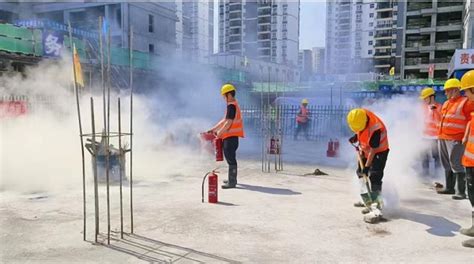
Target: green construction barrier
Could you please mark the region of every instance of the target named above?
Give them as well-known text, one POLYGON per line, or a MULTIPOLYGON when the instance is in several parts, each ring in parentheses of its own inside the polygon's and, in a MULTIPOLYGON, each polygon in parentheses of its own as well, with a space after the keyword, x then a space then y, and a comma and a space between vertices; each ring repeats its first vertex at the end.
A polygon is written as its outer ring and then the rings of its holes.
POLYGON ((27 29, 25 28, 19 27, 9 24, 0 24, 0 35, 12 38, 14 38, 26 40, 32 40, 33 36, 32 35, 32 30, 27 29))
POLYGON ((5 36, 0 36, 0 50, 6 51, 14 53, 20 53, 29 55, 33 55, 35 54, 34 47, 31 41, 27 41, 19 39, 4 37, 5 36))

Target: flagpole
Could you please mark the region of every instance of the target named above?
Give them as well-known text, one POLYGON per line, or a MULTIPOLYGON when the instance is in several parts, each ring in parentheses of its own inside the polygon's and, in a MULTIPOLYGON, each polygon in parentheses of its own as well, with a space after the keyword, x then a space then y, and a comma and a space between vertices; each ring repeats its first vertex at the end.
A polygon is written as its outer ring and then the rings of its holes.
POLYGON ((76 76, 76 67, 74 61, 74 54, 75 46, 72 39, 72 30, 71 25, 69 20, 68 22, 68 26, 70 46, 71 47, 73 71, 74 82, 73 82, 76 100, 77 111, 80 136, 81 151, 82 159, 82 172, 83 194, 83 240, 86 241, 86 200, 85 177, 85 163, 83 137, 80 108, 79 99, 76 76))
POLYGON ((130 52, 129 57, 130 61, 129 65, 130 69, 129 83, 130 87, 130 173, 130 209, 131 231, 132 235, 134 231, 133 207, 133 166, 132 168, 133 162, 133 28, 134 27, 130 26, 129 41, 129 50, 130 52))

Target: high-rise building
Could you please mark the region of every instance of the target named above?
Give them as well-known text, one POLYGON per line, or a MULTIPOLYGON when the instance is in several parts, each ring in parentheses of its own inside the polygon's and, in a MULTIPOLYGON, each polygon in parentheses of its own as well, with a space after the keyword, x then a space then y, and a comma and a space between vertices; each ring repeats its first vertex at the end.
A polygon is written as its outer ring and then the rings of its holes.
POLYGON ((367 72, 372 71, 374 50, 373 48, 374 42, 375 5, 374 1, 350 0, 336 0, 327 2, 326 41, 326 73, 339 74, 367 72))
MULTIPOLYGON (((430 71, 433 78, 447 78, 448 65, 455 50, 463 47, 463 21, 471 19, 462 16, 465 5, 464 1, 442 1, 432 0, 430 1, 400 1, 398 6, 402 5, 405 10, 404 23, 404 32, 403 49, 401 71, 402 78, 428 78, 430 71)), ((470 41, 469 37, 465 37, 464 42, 468 46, 470 41)), ((464 33, 470 35, 469 31, 464 33)))
POLYGON ((298 60, 298 64, 300 72, 301 79, 302 81, 306 81, 310 80, 313 73, 313 57, 312 50, 306 49, 304 50, 300 50, 299 53, 298 60))
POLYGON ((315 47, 312 49, 313 60, 312 58, 313 64, 313 73, 318 74, 320 75, 325 73, 324 63, 325 59, 325 48, 315 47))
POLYGON ((474 0, 466 0, 465 3, 463 22, 463 30, 464 34, 463 37, 463 48, 466 49, 470 49, 474 48, 474 43, 472 38, 474 37, 474 0))
POLYGON ((376 3, 376 20, 375 24, 374 53, 374 68, 375 72, 388 75, 391 68, 394 67, 396 75, 400 73, 400 68, 402 51, 404 6, 398 4, 398 0, 390 0, 376 3))
POLYGON ((213 52, 214 42, 213 44, 214 25, 213 21, 214 17, 214 1, 199 1, 177 0, 177 14, 179 21, 176 26, 177 34, 177 45, 179 50, 181 51, 182 57, 193 61, 202 62, 207 62, 210 56, 213 52))
POLYGON ((300 5, 299 0, 257 0, 219 0, 219 52, 249 57, 271 62, 296 66, 298 62, 299 40, 299 9, 300 5))

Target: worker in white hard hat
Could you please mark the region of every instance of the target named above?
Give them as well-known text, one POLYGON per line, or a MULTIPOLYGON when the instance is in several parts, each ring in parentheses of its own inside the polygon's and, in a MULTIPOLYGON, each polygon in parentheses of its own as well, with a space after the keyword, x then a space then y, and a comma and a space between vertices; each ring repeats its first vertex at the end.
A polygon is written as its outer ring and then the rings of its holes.
POLYGON ((294 140, 297 140, 298 135, 302 130, 304 134, 307 141, 308 139, 309 141, 308 128, 309 130, 310 114, 308 107, 309 101, 306 99, 301 100, 301 105, 299 111, 296 116, 296 121, 297 125, 296 130, 294 136, 294 140))

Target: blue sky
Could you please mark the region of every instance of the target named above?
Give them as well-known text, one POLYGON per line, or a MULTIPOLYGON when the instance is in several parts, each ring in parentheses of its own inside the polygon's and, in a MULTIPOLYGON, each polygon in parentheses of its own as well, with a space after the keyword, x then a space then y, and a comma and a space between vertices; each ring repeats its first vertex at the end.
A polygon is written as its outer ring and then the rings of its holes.
POLYGON ((325 35, 326 13, 326 5, 325 1, 308 1, 302 0, 300 7, 300 49, 310 49, 313 47, 325 47, 325 35))

